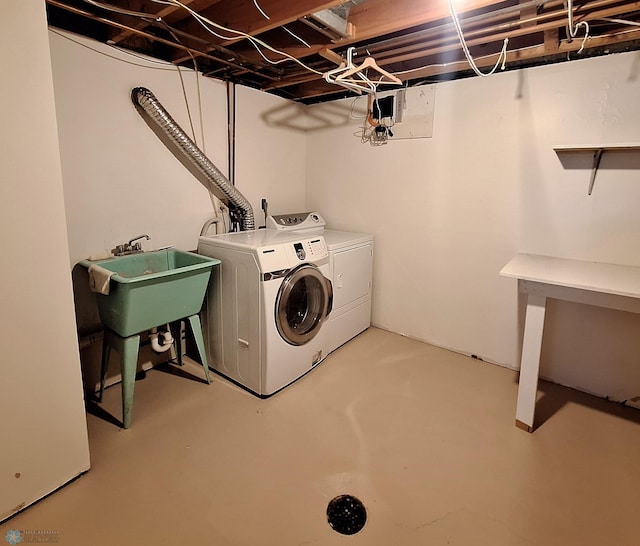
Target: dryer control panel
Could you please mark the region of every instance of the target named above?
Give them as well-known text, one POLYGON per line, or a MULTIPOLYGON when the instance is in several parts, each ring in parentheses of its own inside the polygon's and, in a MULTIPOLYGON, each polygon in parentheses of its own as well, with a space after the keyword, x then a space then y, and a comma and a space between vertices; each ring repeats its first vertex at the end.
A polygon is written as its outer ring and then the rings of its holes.
POLYGON ((296 213, 280 215, 268 216, 266 223, 266 229, 296 231, 325 227, 326 223, 322 217, 318 212, 305 212, 301 213, 296 213))

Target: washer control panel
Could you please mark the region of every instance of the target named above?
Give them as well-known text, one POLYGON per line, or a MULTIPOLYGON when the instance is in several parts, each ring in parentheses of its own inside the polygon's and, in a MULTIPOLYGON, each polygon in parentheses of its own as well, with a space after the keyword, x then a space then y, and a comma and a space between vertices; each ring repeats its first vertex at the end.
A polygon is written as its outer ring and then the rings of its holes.
POLYGON ((322 217, 318 212, 305 212, 301 213, 296 213, 270 216, 267 218, 266 225, 266 229, 285 230, 301 230, 324 227, 326 223, 322 217))
POLYGON ((293 243, 293 247, 297 257, 301 261, 315 261, 324 258, 328 256, 328 252, 325 241, 323 237, 318 237, 312 238, 293 243))
POLYGON ((328 262, 328 250, 324 238, 320 235, 293 240, 289 242, 263 247, 258 250, 258 258, 263 273, 283 270, 291 268, 303 263, 312 263, 317 265, 328 262))

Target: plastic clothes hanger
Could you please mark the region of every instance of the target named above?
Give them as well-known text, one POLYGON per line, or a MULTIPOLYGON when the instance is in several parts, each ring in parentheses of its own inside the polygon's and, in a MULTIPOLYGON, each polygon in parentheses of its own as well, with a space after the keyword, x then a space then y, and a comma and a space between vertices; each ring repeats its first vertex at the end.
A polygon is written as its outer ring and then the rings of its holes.
POLYGON ((341 63, 339 67, 325 72, 324 79, 329 83, 336 84, 361 94, 362 92, 369 93, 374 93, 376 90, 376 85, 361 72, 354 72, 359 78, 352 78, 343 81, 339 79, 340 75, 356 68, 352 61, 352 55, 355 48, 352 47, 347 50, 347 61, 341 63))
MULTIPOLYGON (((336 83, 341 82, 347 82, 351 83, 352 81, 349 77, 356 74, 365 78, 375 86, 377 84, 397 84, 401 85, 402 81, 394 75, 385 70, 378 65, 373 57, 370 56, 365 59, 361 65, 356 66, 343 72, 336 77, 336 83), (366 69, 371 69, 380 74, 380 78, 374 83, 363 73, 366 69)), ((353 48, 349 48, 350 52, 353 48)))
POLYGON ((349 68, 343 61, 338 68, 328 71, 324 75, 324 79, 329 83, 336 84, 346 88, 354 91, 359 94, 362 94, 363 91, 370 92, 368 88, 369 88, 364 80, 363 80, 361 85, 360 83, 354 84, 347 82, 337 82, 333 76, 349 69, 349 68), (362 88, 366 86, 366 89, 362 88))

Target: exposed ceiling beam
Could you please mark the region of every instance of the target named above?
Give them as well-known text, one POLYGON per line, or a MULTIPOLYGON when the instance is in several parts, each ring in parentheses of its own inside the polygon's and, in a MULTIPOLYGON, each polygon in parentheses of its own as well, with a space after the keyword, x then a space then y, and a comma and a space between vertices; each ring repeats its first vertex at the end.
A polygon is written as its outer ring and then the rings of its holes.
MULTIPOLYGON (((149 15, 153 17, 163 19, 170 17, 174 13, 182 8, 175 6, 171 6, 159 4, 153 4, 153 7, 157 7, 159 9, 149 15)), ((116 44, 121 42, 134 34, 134 33, 128 30, 120 30, 113 33, 110 39, 116 44)), ((144 0, 134 0, 126 3, 127 9, 134 11, 141 11, 143 10, 150 4, 144 0)), ((129 26, 137 30, 142 30, 148 27, 149 23, 143 20, 141 20, 135 24, 129 26)), ((195 3, 198 0, 181 0, 183 4, 188 6, 195 3)))
MULTIPOLYGON (((236 29, 256 37, 275 49, 290 55, 295 59, 273 64, 283 57, 261 45, 261 52, 273 62, 267 61, 246 37, 234 40, 214 36, 183 7, 146 0, 47 0, 50 25, 179 65, 197 61, 197 67, 204 75, 232 81, 305 102, 313 102, 322 96, 339 97, 350 92, 324 81, 321 75, 341 62, 349 47, 355 47, 354 62, 359 63, 365 55, 373 56, 379 66, 412 82, 449 72, 454 77, 471 74, 449 12, 448 0, 365 0, 349 2, 339 13, 353 33, 328 33, 303 23, 302 17, 344 4, 340 0, 180 0, 198 14, 229 28, 236 29), (304 44, 286 31, 293 32, 309 45, 304 44), (301 63, 312 68, 312 72, 305 70, 301 63)), ((582 46, 583 28, 572 41, 568 31, 567 0, 455 0, 466 41, 479 66, 492 66, 504 39, 509 37, 509 68, 560 60, 566 51, 577 51, 582 46)), ((640 1, 608 0, 573 0, 574 23, 590 22, 590 38, 585 45, 589 55, 607 54, 606 44, 611 44, 611 51, 640 50, 640 41, 636 32, 640 24, 640 1)), ((222 29, 220 35, 230 34, 222 29)))
MULTIPOLYGON (((344 0, 335 0, 320 2, 316 0, 298 0, 294 2, 290 0, 262 0, 259 4, 262 10, 268 15, 269 19, 265 18, 256 7, 253 0, 235 0, 231 3, 219 3, 201 11, 200 15, 224 27, 255 36, 293 22, 311 13, 342 4, 344 0)), ((200 23, 195 20, 186 22, 184 26, 193 34, 206 34, 212 43, 228 46, 235 44, 239 40, 223 40, 205 31, 200 23)), ((218 30, 220 35, 227 36, 228 32, 218 30)), ((179 62, 184 59, 175 59, 179 62)))
MULTIPOLYGON (((450 14, 446 0, 429 1, 425 0, 369 0, 351 8, 348 17, 348 22, 354 29, 354 36, 331 45, 312 45, 308 48, 304 48, 299 45, 278 48, 283 52, 294 57, 301 59, 356 43, 378 36, 397 32, 443 19, 450 19, 450 14)), ((504 0, 469 0, 458 10, 462 14, 486 6, 500 3, 504 0)), ((260 62, 261 56, 255 49, 250 46, 242 50, 243 54, 254 62, 260 62)), ((273 61, 283 58, 265 50, 265 55, 273 61)), ((256 29, 253 34, 257 35, 267 29, 275 28, 274 24, 264 26, 262 30, 256 29)), ((294 20, 289 17, 280 21, 280 26, 294 20)), ((337 5, 342 4, 344 0, 331 3, 337 5)), ((177 58, 176 63, 186 59, 177 58)), ((275 24, 275 17, 270 18, 275 24)))
MULTIPOLYGON (((370 0, 351 8, 349 15, 349 21, 356 27, 357 41, 367 40, 372 37, 393 33, 450 17, 450 13, 447 1, 443 0, 428 1, 424 0, 398 0, 391 2, 387 0, 370 0), (392 12, 394 17, 389 17, 392 12)), ((458 2, 457 12, 462 14, 484 7, 501 3, 502 0, 468 0, 464 2, 458 2)))
POLYGON ((223 58, 217 57, 193 48, 188 47, 170 40, 165 39, 143 31, 125 25, 114 20, 97 16, 91 13, 69 5, 57 0, 46 0, 47 4, 60 8, 76 15, 80 15, 87 18, 121 30, 125 30, 134 35, 145 38, 153 42, 157 42, 188 53, 187 60, 194 56, 199 56, 230 67, 254 73, 264 78, 274 80, 279 79, 274 76, 269 76, 261 72, 256 71, 223 58))
MULTIPOLYGON (((514 38, 543 32, 543 41, 540 45, 508 51, 507 62, 524 61, 557 53, 578 51, 582 45, 582 36, 559 43, 557 29, 566 16, 566 10, 559 10, 539 17, 544 23, 534 25, 532 21, 526 20, 522 29, 517 21, 507 25, 498 25, 494 28, 488 27, 467 33, 467 44, 470 48, 489 44, 486 34, 490 32, 491 42, 500 43, 505 37, 514 38), (551 35, 544 34, 551 31, 551 35)), ((418 68, 405 75, 399 75, 403 79, 417 79, 450 72, 469 70, 467 59, 451 60, 450 52, 460 51, 460 47, 456 34, 451 34, 445 42, 441 39, 430 41, 426 40, 419 43, 414 50, 402 54, 402 50, 393 49, 393 54, 377 58, 377 62, 381 66, 413 60, 423 59, 426 64, 424 68, 418 68), (438 59, 448 53, 446 67, 438 59), (425 59, 431 59, 430 63, 425 59)), ((266 88, 280 88, 289 85, 296 86, 292 93, 306 98, 341 92, 312 74, 300 74, 299 77, 270 83, 266 88)), ((640 0, 623 6, 615 0, 599 0, 591 4, 601 8, 579 17, 576 21, 591 21, 613 16, 630 8, 640 10, 640 0)), ((631 42, 639 38, 636 30, 618 36, 602 38, 594 37, 590 38, 585 46, 588 50, 599 47, 608 42, 631 42)), ((475 61, 479 67, 492 67, 498 58, 496 54, 481 57, 475 61)))

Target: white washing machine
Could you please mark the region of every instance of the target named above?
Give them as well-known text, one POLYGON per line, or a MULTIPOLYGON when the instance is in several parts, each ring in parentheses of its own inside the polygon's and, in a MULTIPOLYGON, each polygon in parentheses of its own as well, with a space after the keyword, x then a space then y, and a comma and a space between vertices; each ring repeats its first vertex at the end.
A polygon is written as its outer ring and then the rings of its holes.
POLYGON ((329 352, 333 351, 369 327, 371 323, 371 299, 374 239, 372 235, 324 229, 326 223, 318 211, 274 216, 267 217, 267 229, 283 233, 320 234, 324 237, 329 255, 329 276, 333 286, 333 309, 325 325, 326 345, 329 352))
POLYGON ((216 371, 261 397, 270 396, 303 375, 324 359, 329 352, 325 327, 333 302, 329 254, 322 234, 305 234, 267 230, 256 230, 199 238, 198 253, 221 259, 221 266, 212 274, 204 306, 203 325, 209 365, 216 371))

